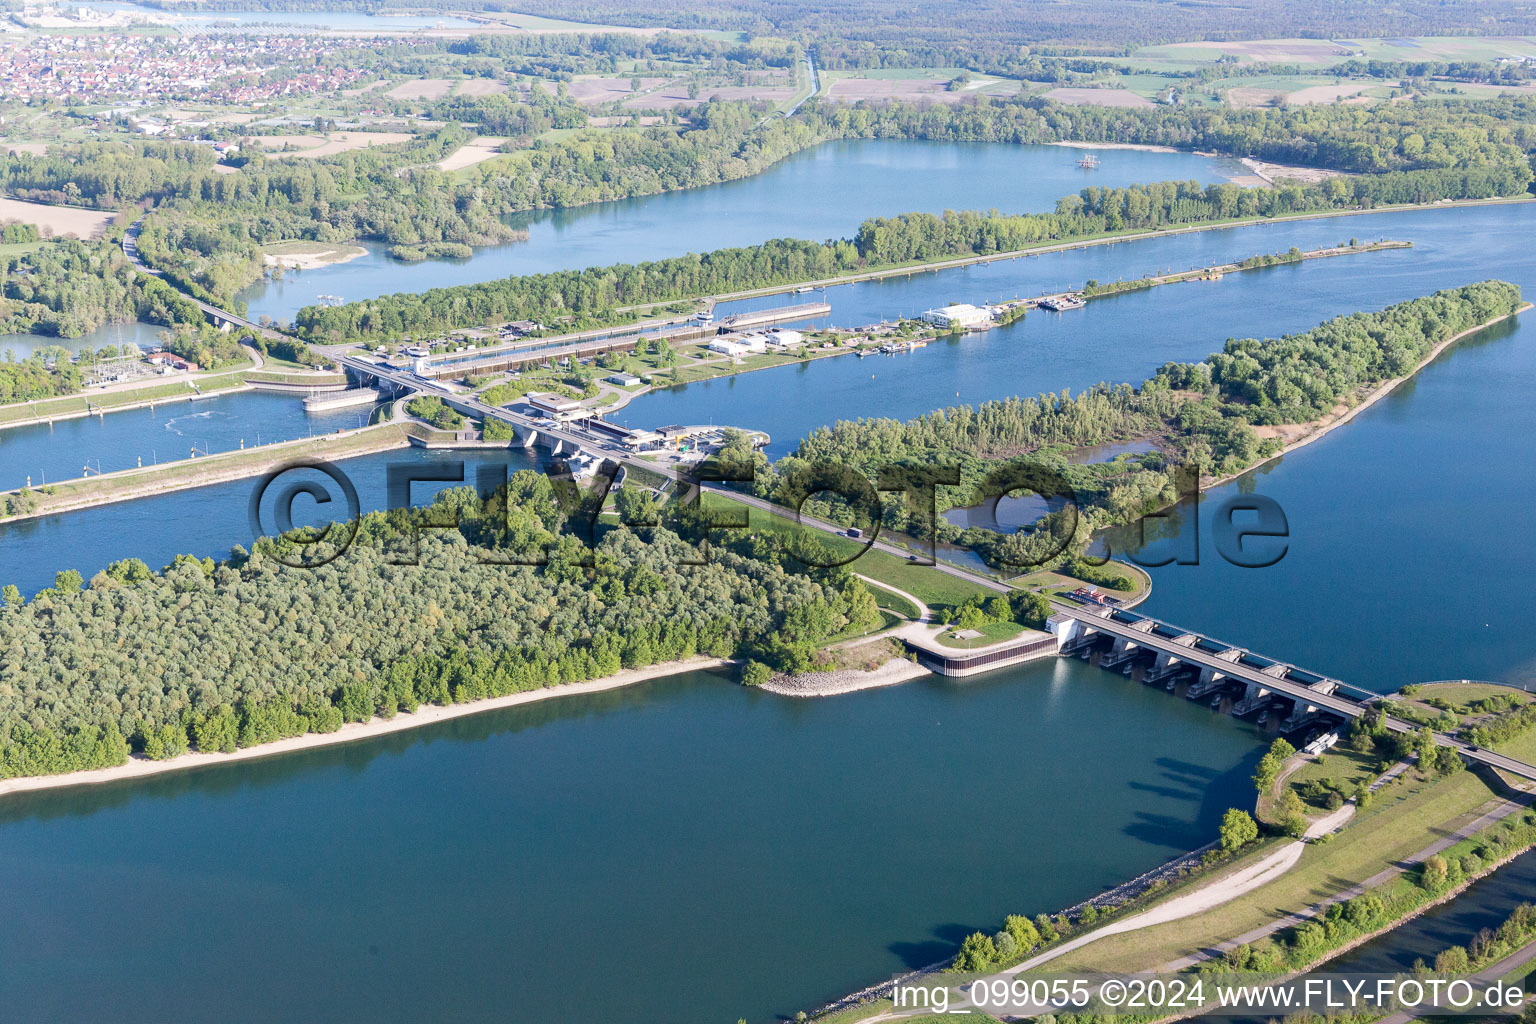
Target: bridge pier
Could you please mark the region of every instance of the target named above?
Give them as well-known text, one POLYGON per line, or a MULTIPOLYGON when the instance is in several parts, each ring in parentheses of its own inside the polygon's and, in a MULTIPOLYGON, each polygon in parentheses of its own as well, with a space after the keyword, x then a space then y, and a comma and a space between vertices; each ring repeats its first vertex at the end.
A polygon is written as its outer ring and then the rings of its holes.
POLYGON ((1272 694, 1268 688, 1248 680, 1245 684, 1245 696, 1233 707, 1233 713, 1239 715, 1245 714, 1258 709, 1263 702, 1272 694))
POLYGON ((1198 699, 1222 687, 1230 679, 1227 675, 1211 667, 1202 667, 1197 680, 1188 689, 1187 696, 1192 699, 1198 699))

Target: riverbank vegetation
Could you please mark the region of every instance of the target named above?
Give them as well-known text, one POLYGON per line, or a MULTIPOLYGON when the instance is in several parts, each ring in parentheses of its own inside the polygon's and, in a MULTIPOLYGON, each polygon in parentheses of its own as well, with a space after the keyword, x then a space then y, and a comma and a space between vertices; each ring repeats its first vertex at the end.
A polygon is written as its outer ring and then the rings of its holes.
MULTIPOLYGON (((1031 531, 1004 535, 977 528, 962 530, 940 519, 935 522, 902 491, 884 495, 882 525, 916 536, 932 536, 974 547, 993 564, 1013 567, 1042 564, 1042 558, 1078 551, 1095 529, 1131 521, 1180 497, 1180 467, 1198 467, 1203 475, 1227 476, 1281 450, 1279 437, 1261 435, 1257 427, 1311 422, 1358 401, 1383 382, 1406 375, 1439 344, 1478 325, 1513 313, 1524 304, 1518 286, 1493 280, 1446 290, 1370 313, 1349 314, 1297 335, 1274 339, 1231 339, 1222 350, 1197 363, 1169 363, 1139 387, 1099 385, 1075 396, 1067 392, 942 409, 905 422, 883 418, 840 421, 810 433, 791 454, 770 467, 761 463, 753 486, 764 496, 776 495, 782 482, 817 464, 849 467, 871 478, 893 466, 956 466, 961 484, 936 487, 937 510, 974 505, 1020 487, 1067 489, 1071 494, 1048 493, 1059 504, 1031 531), (1144 456, 1079 466, 1050 451, 1121 441, 1127 437, 1154 438, 1156 450, 1144 456)), ((807 510, 847 525, 854 522, 854 509, 835 499, 809 501, 807 510)))
POLYGON ((761 244, 646 262, 535 274, 413 293, 400 293, 339 306, 308 306, 298 312, 294 325, 309 341, 329 343, 383 340, 440 333, 462 327, 531 317, 545 323, 564 321, 571 328, 632 321, 640 314, 626 307, 827 278, 878 268, 1016 251, 1030 247, 1130 232, 1405 202, 1523 193, 1532 176, 1524 163, 1497 170, 1401 172, 1266 189, 1244 189, 1227 183, 1203 187, 1195 182, 1165 182, 1122 188, 1091 187, 1059 200, 1053 213, 1028 214, 967 211, 938 215, 915 213, 865 220, 854 237, 823 242, 777 239, 761 244))
POLYGON ((427 531, 413 543, 413 513, 405 510, 364 516, 355 546, 336 562, 308 570, 289 568, 300 552, 291 540, 260 541, 251 553, 237 547, 228 562, 182 558, 158 573, 130 558, 96 574, 83 586, 80 572, 61 573, 58 584, 27 601, 11 586, 0 614, 0 668, 8 683, 0 704, 0 777, 49 774, 122 763, 133 749, 159 759, 191 748, 225 751, 437 703, 464 702, 586 679, 697 654, 745 654, 789 672, 830 637, 879 624, 881 614, 867 588, 845 568, 807 571, 790 557, 781 538, 773 532, 713 545, 708 565, 685 537, 699 535, 701 524, 683 516, 673 529, 611 530, 589 551, 570 536, 557 540, 568 520, 547 477, 526 470, 513 475, 505 497, 480 500, 470 488, 448 491, 426 515, 458 514, 461 532, 427 531), (545 550, 548 565, 507 564, 536 561, 545 550))
POLYGON ((0 334, 31 332, 66 338, 77 338, 108 323, 124 323, 137 320, 165 325, 201 325, 205 319, 200 309, 162 281, 136 272, 118 247, 109 243, 59 239, 17 256, 0 257, 0 334))
MULTIPOLYGON (((17 196, 108 209, 148 209, 139 244, 143 257, 192 293, 234 310, 236 292, 266 272, 260 247, 291 239, 338 244, 368 238, 400 247, 401 255, 462 254, 462 246, 511 240, 522 230, 506 222, 508 214, 651 194, 748 177, 795 152, 837 138, 901 138, 1018 143, 1075 141, 1163 145, 1353 172, 1317 186, 1285 186, 1250 210, 1239 200, 1230 216, 1519 194, 1531 181, 1528 157, 1536 148, 1536 100, 1505 97, 1453 103, 1237 110, 1165 105, 1146 108, 1070 106, 1039 97, 984 97, 955 106, 894 102, 853 106, 810 103, 792 118, 764 117, 759 103, 723 99, 699 103, 684 120, 618 130, 587 128, 584 106, 536 87, 525 94, 449 98, 436 113, 508 133, 501 155, 450 173, 435 166, 474 138, 458 121, 428 122, 407 141, 298 160, 266 156, 256 144, 241 148, 238 174, 218 173, 210 148, 160 140, 58 143, 47 152, 0 155, 0 190, 17 196), (547 126, 568 123, 572 134, 544 139, 547 126)), ((1123 230, 1141 220, 1135 200, 1127 209, 1106 211, 1104 230, 1123 230)), ((776 51, 722 56, 745 67, 789 59, 776 51)), ((1212 215, 1185 211, 1161 222, 1193 223, 1212 215)), ((899 257, 877 247, 859 258, 880 262, 899 257)), ((565 308, 586 310, 563 296, 565 308)))

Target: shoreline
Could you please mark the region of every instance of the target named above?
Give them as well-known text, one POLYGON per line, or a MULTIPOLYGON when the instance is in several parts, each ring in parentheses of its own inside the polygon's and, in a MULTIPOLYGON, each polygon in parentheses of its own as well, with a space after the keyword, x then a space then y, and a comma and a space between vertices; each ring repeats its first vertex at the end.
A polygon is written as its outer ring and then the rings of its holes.
MULTIPOLYGON (((56 422, 85 418, 123 411, 132 411, 155 407, 164 404, 211 399, 225 395, 255 390, 254 386, 249 383, 239 383, 226 388, 220 388, 206 392, 190 391, 186 393, 117 404, 51 414, 40 414, 30 418, 0 422, 0 431, 42 425, 50 425, 56 422)), ((81 397, 89 401, 92 396, 82 393, 70 397, 81 397)))
POLYGON ((776 676, 757 687, 762 691, 797 699, 830 697, 898 684, 933 673, 915 662, 898 656, 887 661, 873 671, 841 670, 802 673, 794 676, 776 676))
MULTIPOLYGON (((702 296, 701 300, 712 304, 795 293, 798 288, 809 287, 814 290, 906 275, 935 272, 969 266, 1084 248, 1208 231, 1283 223, 1382 214, 1487 206, 1515 205, 1536 202, 1536 194, 1523 196, 1456 200, 1382 206, 1365 209, 1328 210, 1268 217, 1255 217, 1113 234, 1046 244, 991 254, 976 254, 927 262, 918 262, 858 273, 702 296)), ((653 308, 669 304, 656 301, 627 308, 638 310, 653 308)))
POLYGON ((1334 430, 1352 421, 1356 416, 1381 400, 1402 384, 1413 378, 1451 346, 1463 339, 1502 322, 1513 319, 1535 307, 1536 303, 1527 301, 1514 311, 1465 330, 1443 340, 1405 375, 1381 382, 1359 403, 1327 422, 1311 421, 1302 427, 1312 426, 1310 430, 1284 445, 1279 451, 1237 472, 1202 483, 1201 489, 1218 487, 1229 483, 1324 437, 1334 430))
POLYGON ((603 692, 670 675, 722 667, 730 663, 730 659, 697 657, 681 661, 665 662, 639 669, 628 669, 598 679, 529 691, 462 704, 442 705, 422 705, 413 713, 400 713, 389 719, 374 718, 365 723, 348 723, 333 733, 310 733, 227 753, 189 752, 162 762, 133 756, 123 765, 57 775, 24 777, 0 780, 0 797, 18 793, 137 780, 185 770, 244 761, 370 739, 470 715, 531 703, 562 696, 603 692))

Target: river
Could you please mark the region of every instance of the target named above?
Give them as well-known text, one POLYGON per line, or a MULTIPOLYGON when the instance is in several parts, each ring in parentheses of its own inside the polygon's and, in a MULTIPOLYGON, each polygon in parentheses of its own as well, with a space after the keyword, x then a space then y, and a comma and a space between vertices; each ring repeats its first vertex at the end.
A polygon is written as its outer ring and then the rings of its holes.
POLYGON ((1036 912, 1081 899, 1209 838, 1227 805, 1248 800, 1260 736, 1250 727, 1075 661, 1050 661, 958 683, 931 680, 829 700, 800 700, 744 690, 722 676, 699 673, 467 718, 370 742, 124 786, 17 796, 0 803, 0 873, 7 877, 0 999, 16 1019, 110 1020, 120 1016, 122 992, 145 1018, 256 1021, 555 1020, 700 1024, 792 1013, 890 972, 935 962, 972 929, 997 927, 1004 911, 1036 912))
POLYGON ((372 412, 371 406, 307 414, 299 396, 249 391, 226 394, 213 393, 205 398, 161 402, 154 406, 9 428, 0 432, 0 489, 18 488, 30 482, 35 487, 80 477, 86 466, 93 475, 212 454, 366 425, 372 412))
MULTIPOLYGON (((1063 907, 1210 838, 1224 808, 1249 802, 1259 736, 1241 723, 1075 662, 1045 662, 953 683, 933 679, 829 700, 793 702, 701 673, 493 713, 363 743, 108 788, 56 791, 0 801, 0 868, 7 876, 0 998, 20 1018, 105 1019, 128 991, 143 1016, 338 1020, 591 1020, 699 1024, 793 1012, 900 968, 938 960, 970 929, 997 927, 1004 913, 1063 907)), ((1534 328, 1511 324, 1462 343, 1348 427, 1207 497, 1202 564, 1155 569, 1151 613, 1376 689, 1439 677, 1528 678, 1527 584, 1536 562, 1518 527, 1536 495, 1534 328), (1277 499, 1291 520, 1290 553, 1271 569, 1235 570, 1211 551, 1209 515, 1222 497, 1249 488, 1277 499)), ((1179 236, 834 291, 834 315, 850 323, 945 302, 1046 286, 1386 234, 1415 241, 1415 249, 1326 260, 1129 294, 895 359, 840 358, 647 396, 624 411, 631 423, 721 420, 770 429, 779 450, 840 415, 910 416, 949 402, 1144 377, 1166 359, 1198 358, 1235 334, 1275 335, 1468 280, 1500 275, 1534 290, 1530 206, 1287 223, 1179 236)), ((213 554, 250 539, 247 481, 13 525, 0 534, 1 577, 44 586, 66 564, 89 574, 109 559, 137 553, 157 565, 181 549, 213 554)), ((441 453, 403 452, 345 462, 368 503, 378 503, 386 459, 445 459, 441 453)))
POLYGON ((763 242, 772 238, 824 239, 853 236, 863 219, 915 211, 998 209, 1013 212, 1052 210, 1057 200, 1088 185, 1115 186, 1159 180, 1221 181, 1245 170, 1231 161, 1188 154, 1114 150, 1099 152, 1101 166, 1092 172, 1076 167, 1079 151, 1062 147, 930 142, 915 140, 852 140, 826 143, 785 158, 759 175, 714 185, 625 200, 517 215, 508 222, 529 232, 527 241, 478 248, 473 259, 402 263, 387 256, 384 245, 368 244, 368 256, 255 284, 240 294, 253 320, 265 315, 283 323, 324 294, 357 301, 395 292, 413 292, 516 275, 626 263, 763 242))

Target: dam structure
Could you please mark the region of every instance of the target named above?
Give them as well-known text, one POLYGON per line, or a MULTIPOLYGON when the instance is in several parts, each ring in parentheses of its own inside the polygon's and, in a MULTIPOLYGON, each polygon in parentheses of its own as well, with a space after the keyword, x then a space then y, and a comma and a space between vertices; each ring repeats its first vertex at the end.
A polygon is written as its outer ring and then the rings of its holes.
MULTIPOLYGON (((1191 699, 1216 698, 1234 714, 1265 713, 1275 716, 1280 731, 1291 732, 1323 719, 1334 725, 1381 713, 1374 705, 1380 695, 1313 671, 1307 670, 1127 609, 1091 603, 1073 606, 1053 601, 1057 612, 1046 622, 1061 655, 1085 657, 1106 669, 1117 669, 1148 684, 1161 683, 1191 699)), ((1436 742, 1456 748, 1466 760, 1536 782, 1536 767, 1441 733, 1436 742)), ((1391 732, 1416 732, 1414 724, 1381 714, 1381 721, 1391 732)))

